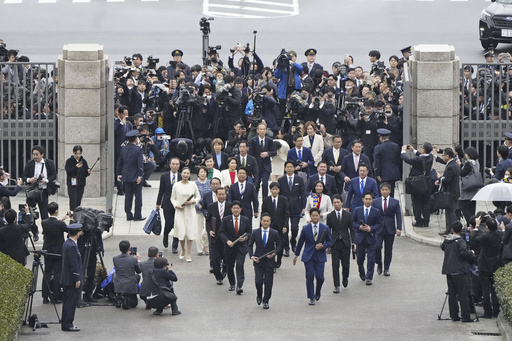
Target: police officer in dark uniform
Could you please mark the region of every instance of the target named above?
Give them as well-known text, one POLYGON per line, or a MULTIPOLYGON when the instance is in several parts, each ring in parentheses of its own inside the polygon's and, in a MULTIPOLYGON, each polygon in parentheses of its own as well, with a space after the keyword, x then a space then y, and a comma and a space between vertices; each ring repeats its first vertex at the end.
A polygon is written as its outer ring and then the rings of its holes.
POLYGON ((376 178, 377 179, 379 187, 381 183, 386 182, 391 186, 391 196, 394 197, 395 180, 396 181, 401 179, 400 172, 400 147, 395 143, 390 141, 389 138, 391 131, 387 129, 381 128, 376 130, 380 137, 380 141, 381 143, 374 148, 374 160, 373 164, 376 178))
POLYGON ((175 78, 176 66, 179 62, 180 63, 184 64, 185 68, 185 74, 187 78, 190 78, 191 74, 190 67, 186 64, 182 62, 183 52, 182 50, 176 49, 171 52, 171 56, 173 57, 173 61, 171 61, 169 66, 167 68, 168 73, 167 75, 168 79, 172 79, 175 78))
POLYGON ((122 148, 117 165, 117 181, 123 182, 125 197, 125 211, 127 215, 127 220, 133 220, 138 221, 146 219, 141 216, 142 200, 142 188, 143 166, 143 153, 141 148, 137 146, 139 131, 134 129, 126 134, 129 143, 122 148), (131 211, 133 196, 135 196, 135 212, 134 215, 131 211))
POLYGON ((315 62, 316 58, 317 50, 313 48, 309 49, 307 49, 304 54, 307 58, 307 62, 303 62, 301 65, 303 66, 303 70, 306 71, 309 76, 313 78, 315 74, 316 71, 319 70, 323 71, 323 66, 315 62))
POLYGON ((402 56, 401 60, 408 61, 410 56, 412 52, 411 50, 411 46, 407 46, 400 50, 402 54, 403 58, 402 56))
POLYGON ((510 132, 505 132, 504 135, 505 140, 504 141, 504 145, 508 147, 509 151, 508 158, 511 159, 512 159, 512 133, 510 132))

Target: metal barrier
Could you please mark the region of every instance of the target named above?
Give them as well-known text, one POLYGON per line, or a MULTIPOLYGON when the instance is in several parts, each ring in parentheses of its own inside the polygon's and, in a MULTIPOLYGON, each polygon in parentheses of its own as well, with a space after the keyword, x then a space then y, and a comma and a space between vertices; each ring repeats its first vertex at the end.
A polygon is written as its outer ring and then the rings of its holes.
POLYGON ((498 146, 503 143, 503 133, 512 131, 512 64, 496 63, 488 63, 486 64, 462 64, 461 74, 460 113, 461 122, 460 127, 460 143, 463 149, 469 146, 475 147, 479 153, 481 167, 492 167, 498 162, 496 152, 498 146))
POLYGON ((0 107, 2 111, 0 118, 0 145, 1 165, 10 173, 13 179, 22 176, 25 163, 32 157, 31 150, 34 145, 41 145, 46 149, 45 158, 52 159, 57 165, 57 119, 58 115, 57 90, 57 69, 55 63, 31 63, 9 62, 0 64, 0 107))

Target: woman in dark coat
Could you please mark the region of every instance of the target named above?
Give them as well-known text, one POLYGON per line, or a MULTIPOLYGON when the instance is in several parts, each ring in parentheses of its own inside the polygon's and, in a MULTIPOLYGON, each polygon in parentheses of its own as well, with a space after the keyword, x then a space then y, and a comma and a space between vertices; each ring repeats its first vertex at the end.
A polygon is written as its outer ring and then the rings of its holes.
POLYGON ((91 169, 89 169, 87 162, 82 155, 83 150, 79 144, 73 147, 73 156, 72 156, 66 160, 65 168, 67 176, 67 180, 66 180, 69 198, 70 211, 74 211, 76 207, 80 206, 84 192, 84 188, 86 184, 86 179, 91 173, 91 169))
MULTIPOLYGON (((153 315, 160 315, 165 307, 167 306, 167 303, 163 303, 159 297, 159 287, 168 287, 173 293, 173 282, 177 281, 178 279, 175 273, 171 270, 172 264, 169 264, 166 258, 157 258, 154 262, 154 269, 150 270, 149 289, 150 293, 148 297, 148 303, 151 307, 156 309, 153 315)), ((170 302, 172 310, 172 315, 181 315, 175 299, 174 301, 170 302)))

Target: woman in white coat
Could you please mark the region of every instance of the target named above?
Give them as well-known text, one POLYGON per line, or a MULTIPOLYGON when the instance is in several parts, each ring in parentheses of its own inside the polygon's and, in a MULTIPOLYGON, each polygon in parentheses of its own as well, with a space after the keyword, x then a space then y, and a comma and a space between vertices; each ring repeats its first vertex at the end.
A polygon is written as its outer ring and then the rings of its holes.
POLYGON ((324 151, 324 143, 323 138, 320 134, 316 134, 317 128, 316 124, 311 121, 307 121, 304 126, 305 133, 303 141, 303 146, 308 148, 311 150, 314 160, 314 167, 310 166, 309 171, 309 175, 313 175, 317 173, 317 169, 318 163, 322 160, 322 156, 324 151))
POLYGON ((309 210, 314 207, 318 208, 320 211, 320 223, 326 224, 327 216, 333 209, 331 198, 326 194, 324 194, 325 190, 325 186, 322 181, 318 180, 314 185, 313 190, 308 196, 306 205, 305 210, 306 214, 305 216, 308 224, 310 221, 309 210))
POLYGON ((226 187, 228 188, 234 183, 238 181, 237 174, 237 162, 235 158, 231 157, 227 159, 228 168, 221 171, 221 183, 222 187, 226 187))

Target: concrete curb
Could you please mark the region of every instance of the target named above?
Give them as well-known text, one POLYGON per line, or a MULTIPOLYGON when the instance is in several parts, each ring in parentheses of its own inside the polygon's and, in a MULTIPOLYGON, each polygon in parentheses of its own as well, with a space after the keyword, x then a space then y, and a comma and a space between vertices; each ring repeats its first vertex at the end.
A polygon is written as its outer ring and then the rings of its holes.
POLYGON ((496 322, 499 329, 501 333, 502 339, 505 341, 512 341, 512 328, 510 324, 503 314, 504 313, 500 313, 496 322))

